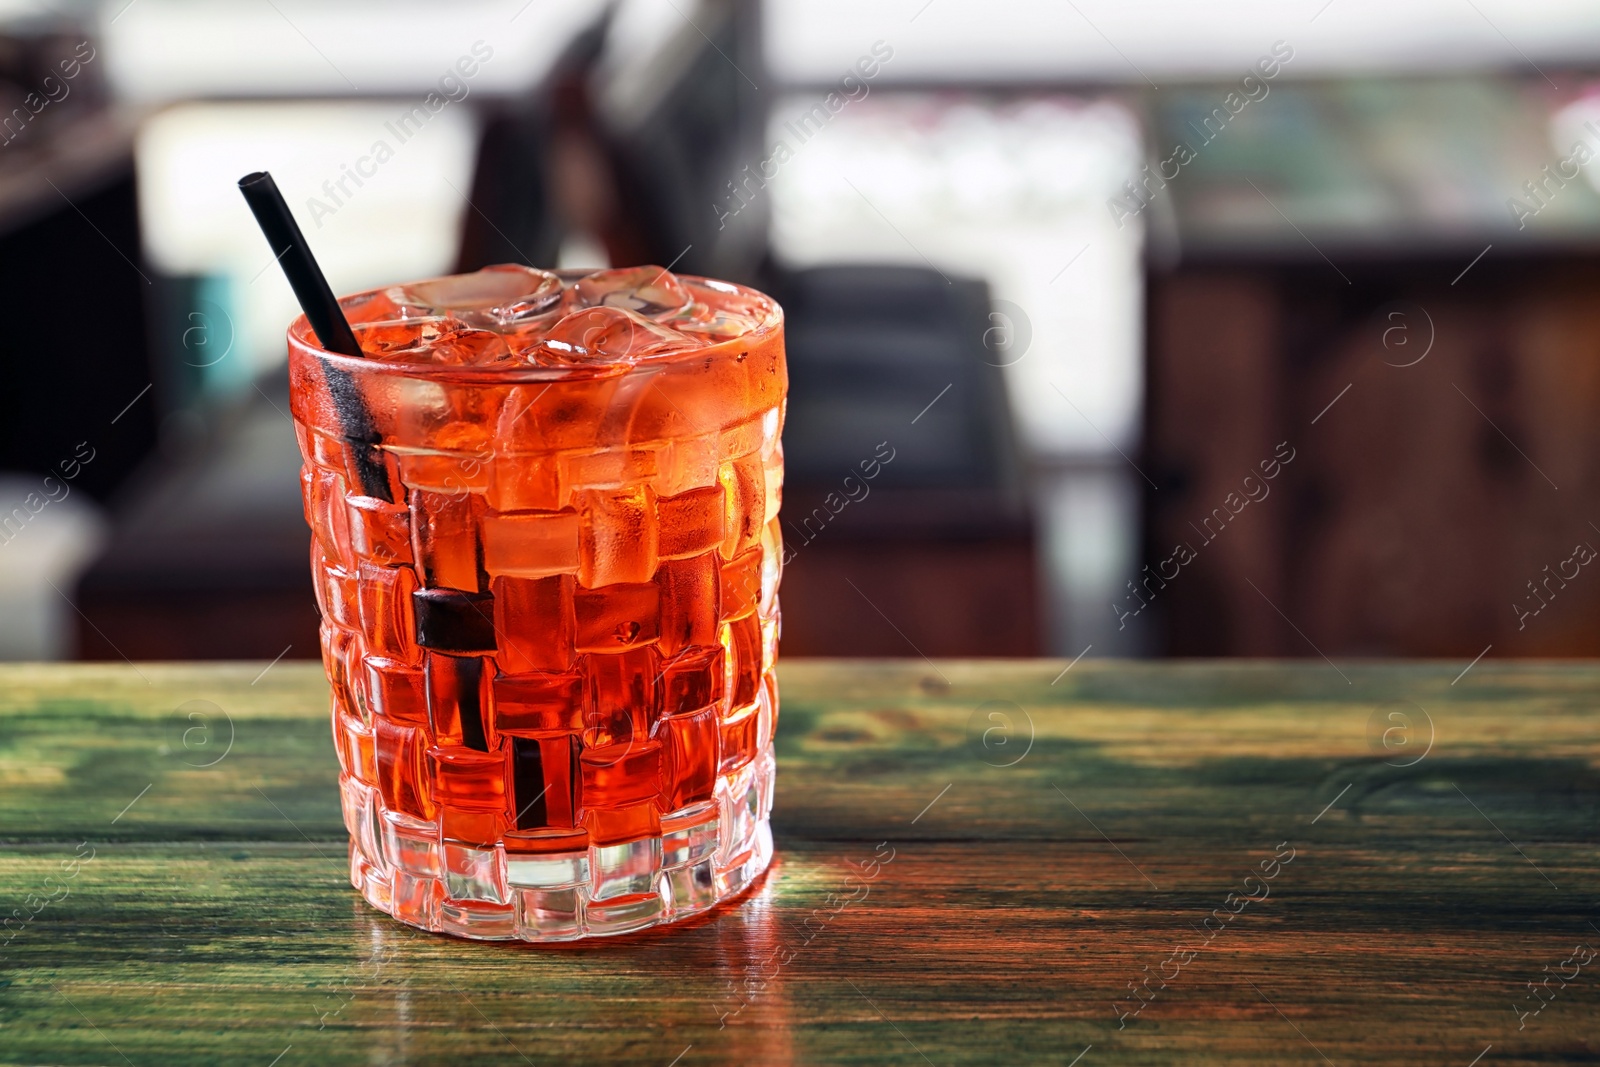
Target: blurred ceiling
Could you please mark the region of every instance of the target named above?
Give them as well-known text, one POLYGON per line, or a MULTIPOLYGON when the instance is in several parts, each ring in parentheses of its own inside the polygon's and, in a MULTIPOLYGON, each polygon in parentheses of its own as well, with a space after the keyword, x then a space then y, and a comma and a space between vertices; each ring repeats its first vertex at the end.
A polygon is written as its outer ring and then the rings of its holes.
POLYGON ((1591 0, 1261 0, 1200 3, 1166 0, 902 0, 868 5, 854 0, 764 0, 765 61, 779 80, 794 84, 832 83, 848 72, 866 46, 881 38, 896 51, 883 76, 898 82, 1072 82, 1160 86, 1164 80, 1209 80, 1241 77, 1278 40, 1290 44, 1295 57, 1284 69, 1290 77, 1517 68, 1587 62, 1600 57, 1600 5, 1591 0))
POLYGON ((472 80, 473 90, 492 95, 516 95, 533 89, 579 30, 592 23, 607 6, 604 0, 460 0, 450 3, 327 3, 320 0, 237 0, 200 4, 179 0, 113 0, 102 6, 98 37, 104 42, 111 85, 120 98, 132 101, 162 101, 201 97, 317 97, 384 96, 428 92, 478 43, 487 44, 490 54, 472 80))

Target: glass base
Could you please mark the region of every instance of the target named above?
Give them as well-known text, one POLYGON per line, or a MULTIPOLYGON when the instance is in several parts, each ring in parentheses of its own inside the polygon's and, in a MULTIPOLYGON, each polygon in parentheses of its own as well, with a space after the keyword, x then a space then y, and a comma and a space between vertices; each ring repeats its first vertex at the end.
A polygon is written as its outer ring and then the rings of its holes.
POLYGON ((768 867, 773 850, 770 826, 775 764, 770 743, 753 762, 719 778, 713 799, 661 816, 661 835, 571 851, 519 851, 520 842, 484 847, 443 839, 437 824, 385 809, 381 793, 347 777, 340 779, 345 819, 351 834, 351 883, 373 907, 413 927, 470 939, 554 942, 628 933, 698 915, 745 890, 768 867))

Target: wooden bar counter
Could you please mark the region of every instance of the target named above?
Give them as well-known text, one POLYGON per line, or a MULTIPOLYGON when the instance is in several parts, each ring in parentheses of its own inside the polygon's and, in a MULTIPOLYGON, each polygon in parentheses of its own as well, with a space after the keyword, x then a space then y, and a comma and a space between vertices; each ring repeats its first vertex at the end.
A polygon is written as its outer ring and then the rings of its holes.
POLYGON ((1595 1062, 1600 1053, 1600 665, 1539 663, 1411 664, 821 661, 783 663, 774 867, 743 899, 686 925, 556 948, 468 942, 413 931, 373 911, 351 890, 322 669, 316 663, 0 667, 0 1064, 123 1064, 703 1064, 1479 1064, 1595 1062))

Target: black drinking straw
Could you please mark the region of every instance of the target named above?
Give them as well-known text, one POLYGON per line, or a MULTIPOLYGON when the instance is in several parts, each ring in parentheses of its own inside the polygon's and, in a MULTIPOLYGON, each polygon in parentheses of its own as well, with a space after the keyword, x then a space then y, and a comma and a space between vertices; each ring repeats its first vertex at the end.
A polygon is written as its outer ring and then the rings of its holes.
POLYGON ((268 172, 258 171, 239 179, 238 185, 286 276, 321 346, 331 352, 358 357, 363 355, 350 326, 282 195, 268 172))
MULTIPOLYGON (((254 172, 238 180, 239 187, 284 272, 323 350, 357 358, 364 355, 333 293, 278 188, 268 172, 254 172)), ((351 373, 321 358, 326 384, 335 407, 345 439, 351 446, 352 477, 366 496, 392 503, 394 496, 383 457, 376 446, 380 440, 372 415, 351 373)))

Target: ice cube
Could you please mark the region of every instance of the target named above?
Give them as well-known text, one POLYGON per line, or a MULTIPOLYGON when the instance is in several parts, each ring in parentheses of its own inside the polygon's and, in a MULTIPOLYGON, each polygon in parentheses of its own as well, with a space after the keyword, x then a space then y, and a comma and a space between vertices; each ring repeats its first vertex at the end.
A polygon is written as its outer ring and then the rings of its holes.
POLYGON ((552 326, 545 338, 531 353, 539 362, 560 365, 616 362, 694 346, 697 342, 677 331, 643 317, 635 312, 618 307, 596 306, 573 312, 552 326))
POLYGON ((433 314, 447 314, 478 328, 498 331, 514 327, 556 310, 562 299, 562 283, 554 274, 515 264, 504 264, 484 268, 474 273, 449 276, 398 288, 396 303, 414 303, 430 309, 433 314))
POLYGON ((491 364, 512 358, 512 353, 504 341, 493 332, 474 328, 456 318, 439 316, 395 322, 387 322, 353 327, 360 346, 367 356, 396 362, 431 363, 462 366, 491 364))
POLYGON ((684 312, 673 319, 672 324, 676 329, 711 342, 733 338, 750 332, 766 321, 771 311, 770 304, 765 298, 724 283, 709 280, 689 279, 683 283, 690 302, 684 312))
POLYGON ((353 325, 402 319, 416 315, 407 316, 407 309, 394 299, 394 295, 398 295, 399 290, 375 290, 341 298, 338 302, 348 321, 353 325))
POLYGON ((708 344, 741 336, 751 331, 753 323, 743 317, 719 309, 709 312, 706 316, 680 321, 674 320, 673 326, 683 332, 698 338, 703 338, 708 344))
POLYGON ((691 303, 691 297, 675 276, 663 268, 652 265, 595 272, 577 282, 575 292, 579 305, 586 307, 612 307, 628 310, 649 318, 660 319, 679 314, 691 303))

